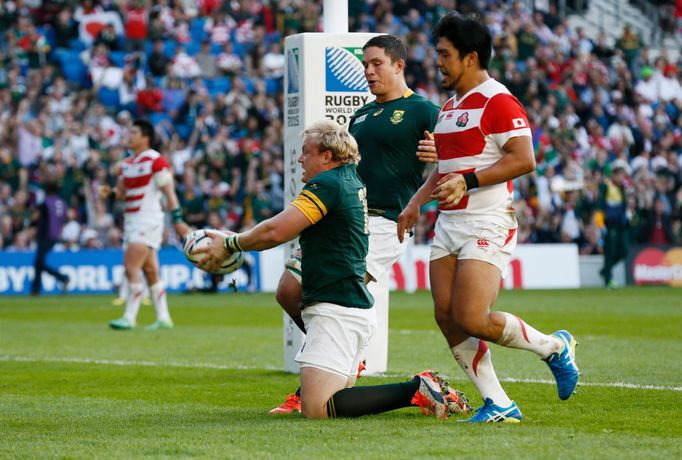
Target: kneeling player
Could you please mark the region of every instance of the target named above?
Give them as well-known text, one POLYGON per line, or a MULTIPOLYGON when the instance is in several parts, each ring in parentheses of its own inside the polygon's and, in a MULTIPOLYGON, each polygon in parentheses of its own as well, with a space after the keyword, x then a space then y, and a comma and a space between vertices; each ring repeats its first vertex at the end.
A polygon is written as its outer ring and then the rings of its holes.
POLYGON ((403 383, 366 387, 351 388, 362 351, 373 334, 376 324, 372 298, 366 287, 365 280, 368 235, 365 187, 355 171, 359 156, 356 142, 346 130, 334 122, 324 120, 303 131, 304 143, 298 162, 302 164, 304 189, 286 210, 246 232, 228 236, 223 242, 216 232, 206 231, 214 238, 210 246, 196 251, 207 253, 198 266, 209 271, 218 267, 229 254, 243 250, 265 250, 300 236, 302 288, 302 321, 307 333, 305 342, 296 358, 301 366, 301 413, 308 418, 355 416, 378 413, 409 406, 414 400, 441 419, 448 415, 448 388, 434 372, 426 371, 403 383))

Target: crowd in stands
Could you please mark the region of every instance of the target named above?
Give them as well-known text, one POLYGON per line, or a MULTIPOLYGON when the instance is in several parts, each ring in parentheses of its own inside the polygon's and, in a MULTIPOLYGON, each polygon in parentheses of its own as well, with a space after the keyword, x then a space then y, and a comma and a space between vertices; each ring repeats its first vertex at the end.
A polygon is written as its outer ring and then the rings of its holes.
MULTIPOLYGON (((115 184, 117 163, 127 155, 124 139, 134 117, 148 117, 158 129, 158 148, 172 163, 185 218, 194 227, 227 225, 236 230, 253 226, 283 209, 283 131, 282 126, 283 36, 321 30, 322 0, 154 0, 90 0, 75 2, 0 1, 0 248, 6 250, 31 250, 34 240, 33 210, 43 195, 44 178, 56 178, 70 207, 62 245, 68 249, 121 246, 122 207, 106 192, 115 184), (107 27, 99 19, 116 17, 107 27)), ((606 216, 615 199, 603 193, 616 166, 626 170, 625 193, 619 206, 631 229, 631 241, 681 243, 682 188, 682 66, 664 50, 655 56, 629 27, 613 44, 603 34, 593 40, 558 16, 556 1, 538 2, 546 8, 532 10, 522 1, 386 0, 350 0, 350 31, 390 33, 402 37, 408 46, 407 79, 411 88, 440 105, 450 96, 441 91, 429 30, 445 12, 479 13, 494 36, 494 54, 489 73, 508 87, 526 107, 534 136, 538 171, 515 181, 515 207, 519 221, 519 243, 576 242, 584 255, 602 253, 606 216)), ((417 243, 429 242, 436 213, 434 205, 426 205, 416 229, 417 243)), ((167 243, 178 242, 169 231, 167 243)))

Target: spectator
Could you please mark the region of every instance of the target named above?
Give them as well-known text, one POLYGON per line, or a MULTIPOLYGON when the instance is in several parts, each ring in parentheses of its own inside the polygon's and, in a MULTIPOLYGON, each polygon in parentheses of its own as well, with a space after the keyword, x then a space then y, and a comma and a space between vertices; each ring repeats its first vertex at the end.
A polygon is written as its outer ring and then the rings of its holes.
POLYGON ((179 78, 193 78, 201 75, 201 70, 195 58, 186 53, 185 48, 181 46, 176 49, 176 53, 172 61, 172 68, 175 75, 179 78))
POLYGON ((77 22, 73 18, 72 11, 68 8, 62 8, 53 20, 52 27, 54 31, 55 46, 58 48, 67 48, 70 46, 71 40, 76 39, 78 36, 77 22))
POLYGON ((38 32, 36 28, 32 23, 26 26, 26 34, 19 38, 16 43, 18 48, 17 53, 17 57, 31 69, 37 69, 42 65, 46 63, 46 53, 50 50, 50 46, 44 36, 38 32))
POLYGON ((149 54, 147 62, 151 74, 156 77, 161 77, 166 75, 168 66, 172 61, 165 55, 164 48, 164 42, 159 39, 153 42, 153 51, 149 54))
POLYGON ((238 55, 233 52, 233 46, 231 42, 229 42, 224 45, 222 52, 217 56, 217 64, 219 68, 224 74, 232 76, 240 72, 243 66, 243 61, 238 55))
POLYGON ((120 5, 123 12, 126 43, 126 48, 128 52, 136 52, 134 51, 144 52, 145 43, 148 33, 148 21, 147 12, 151 7, 151 3, 147 0, 121 0, 120 5))
POLYGON ((579 251, 580 255, 603 255, 604 252, 603 243, 599 229, 595 224, 589 224, 585 231, 585 237, 584 241, 580 244, 579 251))
POLYGON ((200 52, 195 56, 195 58, 200 69, 200 73, 201 77, 211 80, 216 77, 217 71, 217 65, 215 56, 210 52, 210 42, 206 41, 202 41, 200 52))
POLYGON ((646 66, 641 69, 640 73, 642 78, 636 85, 634 89, 637 94, 642 97, 643 101, 649 104, 658 99, 659 94, 658 87, 659 87, 657 79, 653 78, 655 70, 648 66, 646 66))
POLYGON ((210 38, 210 43, 217 45, 225 45, 229 40, 232 32, 237 27, 237 23, 228 15, 221 11, 217 10, 206 21, 204 25, 204 31, 206 31, 210 38))
POLYGON ((162 112, 163 110, 162 102, 163 98, 163 92, 155 86, 153 80, 149 77, 145 77, 145 87, 139 90, 137 93, 136 103, 137 107, 138 115, 142 116, 146 116, 151 112, 162 112))
POLYGON ((616 48, 622 52, 626 63, 629 69, 633 72, 635 71, 635 65, 640 56, 640 52, 644 46, 644 42, 641 36, 633 31, 631 24, 626 24, 623 29, 623 33, 616 43, 616 48))
POLYGON ((111 51, 117 51, 120 49, 119 42, 119 38, 116 32, 113 24, 110 23, 105 25, 98 35, 94 42, 95 47, 100 44, 106 45, 104 46, 111 51))
POLYGON ((670 213, 666 212, 666 205, 662 198, 660 197, 654 200, 654 205, 642 223, 640 229, 640 235, 639 239, 641 243, 659 245, 670 245, 678 242, 674 234, 672 226, 672 221, 670 213))
POLYGON ((277 42, 273 42, 270 46, 268 52, 264 55, 262 60, 263 72, 266 78, 280 79, 284 76, 285 58, 283 52, 282 54, 281 45, 277 42))

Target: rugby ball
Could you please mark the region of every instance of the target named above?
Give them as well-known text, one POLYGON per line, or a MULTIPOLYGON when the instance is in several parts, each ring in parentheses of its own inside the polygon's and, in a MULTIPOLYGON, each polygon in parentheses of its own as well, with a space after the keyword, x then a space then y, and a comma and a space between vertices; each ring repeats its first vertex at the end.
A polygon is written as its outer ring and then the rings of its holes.
MULTIPOLYGON (((183 249, 185 257, 196 267, 198 262, 206 256, 202 253, 194 254, 194 250, 209 246, 212 240, 210 236, 206 234, 205 230, 201 229, 192 231, 187 235, 183 249)), ((210 272, 214 274, 228 274, 238 269, 244 263, 244 257, 243 252, 238 252, 233 254, 225 260, 220 268, 216 271, 210 272)), ((223 239, 229 235, 219 232, 223 239)))

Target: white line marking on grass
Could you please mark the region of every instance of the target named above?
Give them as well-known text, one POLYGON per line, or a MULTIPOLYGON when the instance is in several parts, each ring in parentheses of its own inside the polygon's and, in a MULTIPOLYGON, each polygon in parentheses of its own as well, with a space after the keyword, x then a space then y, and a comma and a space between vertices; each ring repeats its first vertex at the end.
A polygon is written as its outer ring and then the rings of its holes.
POLYGON ((51 362, 74 363, 125 366, 160 367, 195 368, 223 370, 259 370, 278 371, 282 369, 278 367, 266 366, 224 365, 198 362, 194 363, 166 362, 140 361, 81 358, 53 357, 36 357, 18 356, 0 355, 0 361, 31 362, 51 362))
MULTIPOLYGON (((194 363, 117 360, 82 358, 54 357, 38 357, 20 356, 0 355, 0 362, 45 362, 89 364, 123 366, 165 367, 210 369, 221 370, 256 370, 281 371, 281 367, 265 366, 225 365, 198 362, 194 363)), ((622 388, 644 390, 682 391, 682 386, 668 386, 635 384, 623 382, 611 382, 607 383, 591 382, 579 382, 578 387, 591 387, 622 388)), ((501 378, 501 382, 518 383, 529 383, 555 385, 554 380, 521 378, 501 378)), ((406 377, 404 373, 384 373, 382 377, 406 377)))
MULTIPOLYGON (((678 391, 682 391, 682 387, 678 386, 667 386, 649 385, 635 384, 623 382, 597 383, 599 382, 581 382, 578 383, 578 388, 582 387, 598 387, 623 388, 645 390, 657 390, 678 391)), ((542 379, 529 379, 507 378, 502 378, 500 381, 514 383, 534 383, 555 385, 555 381, 542 379)))

